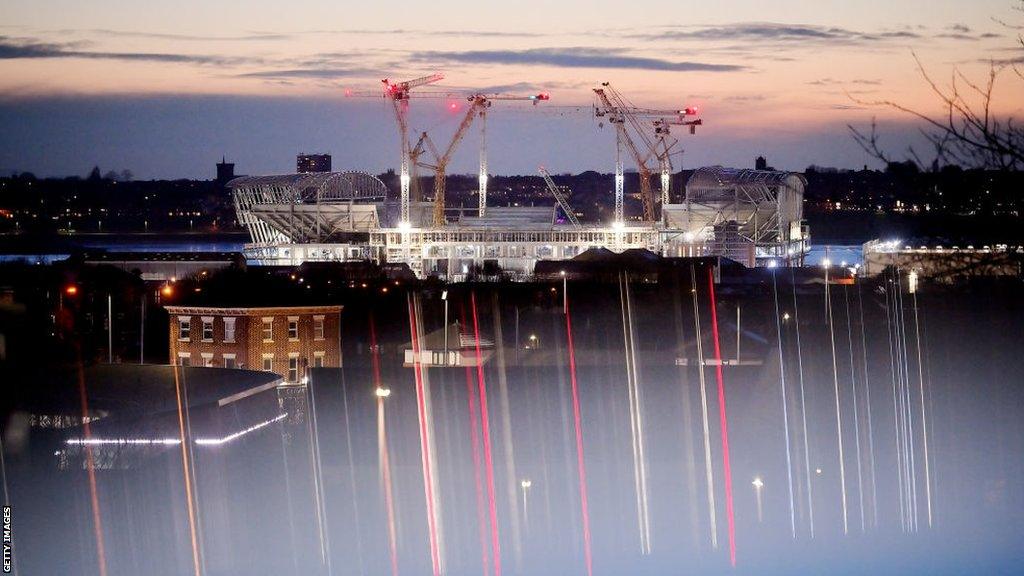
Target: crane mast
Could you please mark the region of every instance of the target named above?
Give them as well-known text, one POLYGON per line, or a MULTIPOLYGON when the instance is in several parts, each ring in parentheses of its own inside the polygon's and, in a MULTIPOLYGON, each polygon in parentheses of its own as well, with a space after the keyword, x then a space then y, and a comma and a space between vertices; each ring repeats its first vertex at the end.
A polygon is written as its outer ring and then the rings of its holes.
POLYGON ((580 224, 575 214, 566 197, 554 182, 549 173, 543 166, 538 168, 544 179, 545 183, 557 202, 564 212, 574 228, 580 228, 580 224))
POLYGON ((616 128, 616 162, 615 185, 615 224, 623 223, 624 176, 621 158, 621 147, 625 146, 637 165, 640 178, 640 193, 643 203, 644 217, 646 221, 654 221, 654 207, 650 184, 651 170, 647 165, 645 156, 641 154, 625 123, 633 121, 630 117, 633 112, 630 107, 626 106, 620 96, 605 82, 602 88, 593 89, 600 104, 594 109, 597 117, 607 116, 609 122, 616 128))
POLYGON ((600 88, 594 89, 598 102, 594 112, 597 117, 607 117, 609 122, 616 128, 615 223, 621 223, 623 218, 623 171, 621 157, 623 144, 636 163, 640 178, 640 194, 643 204, 643 219, 652 223, 655 219, 655 197, 650 183, 651 169, 647 162, 653 157, 657 158, 659 165, 662 204, 667 203, 670 199, 671 156, 675 141, 670 141, 669 125, 689 125, 692 133, 696 126, 701 124, 700 120, 684 121, 684 116, 696 114, 696 109, 688 108, 681 110, 660 110, 633 106, 607 82, 600 88), (648 127, 653 123, 655 135, 654 141, 648 135, 648 127), (630 132, 630 127, 635 134, 635 138, 630 132))
POLYGON ((438 73, 406 81, 394 83, 387 79, 382 79, 383 89, 383 96, 391 102, 399 132, 401 153, 400 174, 400 223, 407 226, 409 222, 410 160, 410 149, 408 135, 408 124, 407 120, 408 104, 412 89, 425 85, 437 82, 445 77, 441 74, 438 73))

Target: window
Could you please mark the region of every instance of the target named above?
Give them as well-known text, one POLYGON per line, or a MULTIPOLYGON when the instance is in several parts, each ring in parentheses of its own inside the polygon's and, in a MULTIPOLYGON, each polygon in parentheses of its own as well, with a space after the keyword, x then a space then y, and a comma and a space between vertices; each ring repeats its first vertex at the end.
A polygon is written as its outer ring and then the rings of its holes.
POLYGON ((298 317, 288 317, 288 338, 291 340, 298 340, 298 317))
POLYGON ((273 318, 263 318, 263 322, 262 329, 263 340, 268 342, 273 340, 273 318))
POLYGON ((191 365, 190 357, 190 353, 179 353, 179 366, 187 367, 191 365))
POLYGON ((315 368, 322 368, 324 365, 324 352, 320 351, 315 351, 312 366, 315 368))
POLYGON ((203 367, 213 367, 213 353, 202 353, 201 356, 203 360, 203 367))
POLYGON ((288 376, 287 378, 289 382, 298 382, 299 378, 299 359, 296 355, 289 358, 288 371, 288 376))
POLYGON ((178 340, 186 341, 190 339, 190 317, 179 317, 179 331, 178 340))
POLYGON ((213 317, 202 317, 202 340, 205 342, 213 342, 213 317))
POLYGON ((273 354, 269 355, 264 355, 262 359, 262 369, 269 372, 273 370, 273 354))
POLYGON ((322 340, 325 338, 324 331, 324 316, 314 316, 314 340, 322 340))
POLYGON ((234 369, 237 367, 235 354, 223 354, 224 362, 224 368, 230 369, 234 369))
POLYGON ((224 325, 224 342, 229 343, 235 342, 235 318, 231 317, 227 317, 223 319, 224 325))

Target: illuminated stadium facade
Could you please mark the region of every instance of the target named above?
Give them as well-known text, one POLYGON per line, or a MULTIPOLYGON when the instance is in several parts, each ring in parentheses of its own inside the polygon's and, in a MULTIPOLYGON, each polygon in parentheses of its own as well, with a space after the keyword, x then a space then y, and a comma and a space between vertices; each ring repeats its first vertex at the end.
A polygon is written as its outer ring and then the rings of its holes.
POLYGON ((554 201, 547 207, 488 207, 484 216, 462 214, 440 226, 433 225, 433 202, 409 202, 407 222, 400 222, 401 206, 377 177, 359 172, 346 172, 244 177, 229 182, 239 221, 250 233, 251 242, 245 248, 246 258, 254 264, 297 265, 307 262, 371 260, 380 263, 406 263, 419 278, 434 276, 459 281, 473 270, 497 269, 514 278, 528 279, 538 261, 571 259, 589 249, 603 248, 616 252, 632 249, 645 249, 664 256, 724 256, 751 267, 778 260, 800 263, 810 244, 802 208, 805 179, 794 173, 709 167, 693 172, 680 203, 663 205, 659 222, 623 222, 616 225, 559 221, 554 201))

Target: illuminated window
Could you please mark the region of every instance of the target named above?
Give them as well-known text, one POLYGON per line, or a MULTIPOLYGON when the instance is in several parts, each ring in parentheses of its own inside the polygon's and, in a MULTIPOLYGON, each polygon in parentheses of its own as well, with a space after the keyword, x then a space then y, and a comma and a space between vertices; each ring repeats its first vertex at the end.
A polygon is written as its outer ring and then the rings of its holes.
POLYGON ((323 340, 325 337, 325 329, 324 324, 325 320, 324 316, 314 316, 314 340, 323 340))
POLYGON ((273 318, 263 318, 262 330, 263 340, 266 341, 272 341, 273 337, 273 318))
POLYGON ((226 317, 228 318, 224 318, 224 342, 231 343, 235 342, 235 318, 231 317, 226 317))
POLYGON ((181 340, 186 341, 190 339, 190 317, 179 317, 179 332, 178 339, 181 340))

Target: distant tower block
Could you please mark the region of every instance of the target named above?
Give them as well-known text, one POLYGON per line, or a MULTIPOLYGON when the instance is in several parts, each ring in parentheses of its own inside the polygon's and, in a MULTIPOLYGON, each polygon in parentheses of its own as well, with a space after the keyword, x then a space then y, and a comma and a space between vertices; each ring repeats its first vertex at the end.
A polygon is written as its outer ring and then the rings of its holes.
POLYGON ((226 162, 226 157, 222 157, 222 161, 216 164, 217 172, 216 181, 218 185, 223 187, 226 183, 235 178, 235 174, 234 170, 235 164, 226 162))
POLYGON ((332 158, 330 154, 308 154, 302 153, 297 155, 296 166, 297 173, 322 173, 331 172, 332 168, 332 158))
POLYGON ((768 170, 768 166, 767 163, 766 158, 762 156, 758 156, 755 160, 755 170, 768 170))

